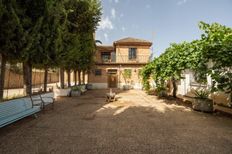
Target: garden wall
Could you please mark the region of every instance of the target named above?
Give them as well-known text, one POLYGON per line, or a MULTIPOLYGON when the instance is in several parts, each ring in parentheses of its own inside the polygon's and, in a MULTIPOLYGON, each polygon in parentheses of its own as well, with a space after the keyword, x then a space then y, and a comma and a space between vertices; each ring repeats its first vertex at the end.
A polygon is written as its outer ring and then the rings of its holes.
MULTIPOLYGON (((213 84, 211 84, 211 80, 208 76, 207 80, 207 84, 205 85, 200 84, 195 81, 194 77, 194 73, 191 71, 187 70, 183 72, 183 79, 180 80, 177 85, 178 87, 177 93, 180 97, 183 96, 194 97, 194 91, 197 89, 209 87, 213 84)), ((223 92, 214 92, 210 97, 214 102, 214 103, 218 104, 222 104, 227 105, 230 101, 229 95, 223 92)))

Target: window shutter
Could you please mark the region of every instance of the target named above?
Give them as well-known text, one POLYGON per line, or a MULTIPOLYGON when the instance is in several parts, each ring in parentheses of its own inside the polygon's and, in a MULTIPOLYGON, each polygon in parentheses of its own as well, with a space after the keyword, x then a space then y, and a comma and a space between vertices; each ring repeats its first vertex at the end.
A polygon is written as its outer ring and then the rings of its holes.
POLYGON ((132 50, 133 49, 129 48, 129 59, 132 59, 132 50))
POLYGON ((137 54, 136 56, 137 52, 137 50, 138 49, 134 48, 134 53, 133 58, 136 59, 136 58, 137 54))

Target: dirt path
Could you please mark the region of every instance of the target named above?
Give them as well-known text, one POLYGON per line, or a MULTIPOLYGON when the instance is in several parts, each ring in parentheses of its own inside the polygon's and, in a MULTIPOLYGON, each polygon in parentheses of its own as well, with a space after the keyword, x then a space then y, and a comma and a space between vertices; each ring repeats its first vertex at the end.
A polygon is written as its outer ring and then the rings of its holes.
POLYGON ((105 90, 93 90, 80 97, 72 98, 61 98, 57 100, 54 110, 47 108, 47 110, 39 114, 39 117, 36 119, 29 117, 6 127, 0 130, 0 154, 11 153, 33 154, 36 153, 74 153, 83 154, 88 153, 92 154, 97 153, 101 154, 132 153, 195 153, 232 153, 232 119, 228 117, 217 115, 207 114, 193 111, 189 108, 178 105, 173 101, 166 102, 153 96, 148 96, 141 91, 118 91, 118 99, 116 102, 108 103, 105 102, 105 90))

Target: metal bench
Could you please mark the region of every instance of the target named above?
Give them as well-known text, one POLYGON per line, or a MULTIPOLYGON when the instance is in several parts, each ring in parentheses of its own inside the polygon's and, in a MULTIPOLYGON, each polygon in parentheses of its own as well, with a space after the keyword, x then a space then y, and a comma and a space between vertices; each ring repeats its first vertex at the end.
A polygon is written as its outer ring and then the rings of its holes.
POLYGON ((30 99, 28 98, 19 98, 21 99, 16 99, 0 103, 0 128, 12 123, 23 118, 28 116, 33 115, 36 117, 36 113, 40 111, 40 107, 38 106, 34 106, 30 99))
POLYGON ((44 109, 46 105, 52 104, 52 107, 54 107, 54 103, 55 99, 54 98, 54 94, 52 93, 45 93, 43 94, 31 95, 30 98, 34 106, 40 106, 42 110, 43 109, 44 109))

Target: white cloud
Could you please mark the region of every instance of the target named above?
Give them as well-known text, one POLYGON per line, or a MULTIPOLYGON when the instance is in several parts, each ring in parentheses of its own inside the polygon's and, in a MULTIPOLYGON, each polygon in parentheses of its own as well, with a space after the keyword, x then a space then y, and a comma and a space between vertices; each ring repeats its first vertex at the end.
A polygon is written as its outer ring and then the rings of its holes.
POLYGON ((177 3, 177 5, 181 5, 185 4, 188 0, 179 0, 177 3))
POLYGON ((105 33, 104 34, 105 41, 108 41, 108 35, 109 34, 105 33))
POLYGON ((112 30, 114 28, 112 23, 110 19, 108 18, 110 17, 105 17, 104 19, 103 17, 99 24, 99 29, 103 30, 107 29, 112 30))
POLYGON ((115 3, 118 3, 119 1, 120 0, 115 0, 115 3))
POLYGON ((111 11, 111 17, 114 19, 116 16, 116 12, 114 8, 112 8, 111 11))

